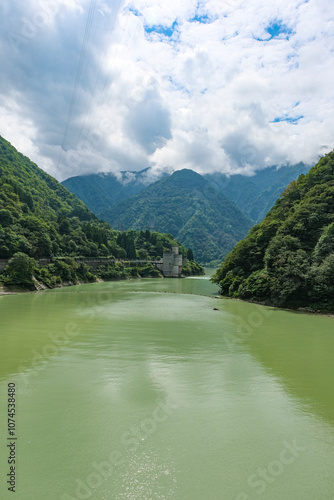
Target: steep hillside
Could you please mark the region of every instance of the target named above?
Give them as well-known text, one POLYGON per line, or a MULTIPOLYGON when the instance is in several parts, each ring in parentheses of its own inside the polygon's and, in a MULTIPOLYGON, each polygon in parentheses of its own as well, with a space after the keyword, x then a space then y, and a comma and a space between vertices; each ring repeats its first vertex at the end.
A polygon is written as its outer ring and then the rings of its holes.
MULTIPOLYGON (((169 250, 178 243, 171 235, 134 231, 124 232, 114 231, 108 223, 99 220, 80 200, 57 181, 20 153, 6 140, 0 137, 0 259, 7 259, 19 254, 12 267, 14 283, 32 285, 32 270, 36 264, 34 259, 59 257, 67 259, 51 265, 48 270, 36 270, 36 276, 50 286, 54 286, 62 280, 68 280, 75 282, 79 278, 84 280, 94 278, 88 271, 87 267, 81 266, 78 275, 73 257, 112 257, 122 259, 135 259, 148 260, 162 256, 163 250, 169 250), (24 274, 22 266, 29 270, 30 279, 22 283, 19 278, 24 274)), ((119 269, 112 273, 104 273, 104 277, 108 275, 115 277, 120 274, 119 269)), ((181 246, 180 250, 183 255, 187 256, 187 249, 181 246)), ((185 271, 193 273, 192 265, 185 271)), ((133 276, 141 274, 135 270, 133 276)))
MULTIPOLYGON (((296 165, 277 168, 273 166, 257 172, 253 176, 235 175, 228 176, 218 172, 210 174, 204 174, 203 177, 211 183, 212 189, 222 193, 233 202, 255 222, 262 220, 280 195, 290 182, 301 174, 306 174, 311 168, 301 163, 296 165)), ((111 173, 101 173, 72 177, 62 182, 65 187, 85 203, 96 215, 103 214, 110 206, 114 206, 138 193, 154 182, 149 175, 149 169, 138 172, 123 172, 121 177, 117 178, 111 173)), ((167 177, 169 174, 163 173, 162 178, 167 177)))
MULTIPOLYGON (((118 180, 113 174, 95 174, 70 178, 63 182, 66 187, 84 201, 95 214, 110 222, 117 228, 135 228, 146 227, 169 231, 182 240, 185 244, 195 248, 196 255, 204 262, 211 262, 219 264, 221 260, 239 239, 245 236, 250 226, 249 219, 255 222, 262 220, 291 180, 308 171, 310 168, 301 163, 297 165, 278 168, 270 167, 258 172, 253 176, 234 175, 228 176, 222 173, 204 174, 204 179, 208 182, 201 184, 202 194, 192 192, 191 199, 187 198, 191 209, 185 211, 186 217, 173 216, 180 211, 184 214, 184 207, 179 206, 173 181, 168 189, 169 183, 161 185, 154 183, 155 187, 147 192, 151 200, 149 206, 146 197, 146 190, 150 184, 148 169, 138 172, 122 172, 122 179, 118 180), (230 203, 228 209, 226 198, 234 203, 239 209, 236 225, 229 222, 230 214, 235 211, 230 203), (212 206, 214 195, 224 206, 220 215, 216 213, 216 208, 212 206), (159 206, 158 193, 163 196, 163 212, 159 206), (173 203, 169 203, 166 195, 167 189, 173 203), (215 222, 223 218, 220 229, 215 222), (133 201, 137 209, 131 210, 130 205, 133 201), (138 198, 134 196, 144 191, 143 196, 138 198), (227 209, 227 219, 223 214, 227 209), (172 218, 169 211, 174 212, 172 218)), ((194 188, 189 170, 187 179, 183 179, 190 191, 194 188)), ((163 174, 162 180, 168 178, 168 174, 163 174)), ((180 185, 175 189, 179 190, 180 185)))
POLYGON ((190 170, 185 169, 173 173, 172 175, 152 184, 138 194, 124 201, 100 215, 114 226, 120 224, 127 228, 139 229, 154 225, 156 229, 161 232, 171 233, 185 245, 193 249, 196 260, 203 262, 207 262, 217 259, 222 259, 247 232, 253 222, 237 208, 235 204, 211 187, 209 182, 200 175, 190 170))
POLYGON ((116 204, 136 194, 146 187, 150 182, 147 177, 148 169, 138 172, 122 172, 119 179, 111 173, 102 173, 71 177, 61 183, 80 199, 97 215, 111 206, 116 204))
POLYGON ((33 257, 48 257, 52 255, 65 255, 75 250, 85 255, 99 254, 99 244, 88 236, 93 227, 102 232, 105 228, 79 199, 27 158, 21 154, 6 140, 0 137, 0 258, 10 257, 16 252, 21 251, 33 257))
POLYGON ((292 180, 296 179, 299 175, 307 173, 311 168, 302 163, 296 165, 277 168, 273 166, 256 172, 253 176, 249 177, 241 175, 235 175, 227 176, 221 173, 207 174, 203 176, 212 183, 214 188, 222 192, 228 198, 236 203, 238 207, 244 211, 250 218, 256 222, 260 222, 271 208, 277 199, 292 180))
POLYGON ((297 181, 292 181, 262 222, 252 228, 249 234, 243 241, 239 242, 213 277, 213 281, 219 284, 223 295, 282 306, 293 307, 308 307, 321 310, 334 311, 334 151, 321 159, 315 167, 306 175, 301 175, 297 181))

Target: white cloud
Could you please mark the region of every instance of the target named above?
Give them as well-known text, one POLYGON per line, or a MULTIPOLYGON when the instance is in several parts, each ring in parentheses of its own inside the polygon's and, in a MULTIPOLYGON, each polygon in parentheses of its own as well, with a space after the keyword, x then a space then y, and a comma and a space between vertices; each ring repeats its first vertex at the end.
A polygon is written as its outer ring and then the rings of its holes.
POLYGON ((191 168, 199 172, 211 170, 246 172, 274 164, 315 161, 318 156, 333 148, 334 116, 332 112, 334 65, 334 18, 330 0, 274 0, 270 2, 255 0, 202 1, 192 0, 166 2, 162 0, 99 1, 92 17, 86 46, 82 44, 88 26, 86 22, 91 1, 54 0, 54 4, 63 5, 61 15, 56 12, 52 18, 52 27, 40 25, 34 36, 26 39, 19 48, 10 46, 9 34, 24 35, 19 31, 22 15, 37 20, 37 1, 29 0, 22 9, 3 2, 10 20, 0 42, 0 56, 4 67, 1 119, 3 126, 0 133, 58 178, 96 171, 138 170, 151 165, 155 170, 191 168), (76 88, 74 85, 80 54, 85 49, 76 88), (65 132, 64 152, 60 154, 65 132))

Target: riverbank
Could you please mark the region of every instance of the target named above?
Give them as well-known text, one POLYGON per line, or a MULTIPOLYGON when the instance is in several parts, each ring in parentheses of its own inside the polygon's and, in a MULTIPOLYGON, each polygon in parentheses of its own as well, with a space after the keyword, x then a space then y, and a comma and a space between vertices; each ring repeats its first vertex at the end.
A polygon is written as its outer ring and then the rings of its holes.
POLYGON ((0 286, 0 296, 5 295, 14 295, 18 292, 14 291, 8 291, 4 289, 4 288, 0 286))
MULTIPOLYGON (((41 291, 57 289, 76 286, 86 284, 96 284, 106 282, 118 282, 122 281, 138 279, 143 279, 140 277, 132 277, 128 278, 122 278, 106 280, 101 279, 97 279, 94 281, 89 281, 67 282, 63 282, 53 287, 46 287, 43 283, 37 282, 35 289, 30 289, 22 287, 13 287, 9 286, 5 287, 0 287, 0 296, 7 295, 15 295, 21 293, 33 293, 41 291)), ((148 276, 148 278, 154 278, 149 276, 148 276)), ((164 278, 162 276, 158 278, 164 278)))
POLYGON ((237 301, 244 303, 259 305, 264 307, 273 308, 284 311, 291 312, 324 316, 334 318, 334 311, 328 310, 330 311, 315 309, 311 307, 301 307, 303 306, 297 307, 282 306, 270 304, 264 302, 254 301, 236 298, 223 295, 220 295, 215 297, 226 300, 237 301))
POLYGON ((60 288, 71 287, 86 284, 95 284, 107 282, 117 282, 134 280, 147 278, 156 279, 169 279, 173 280, 178 279, 182 279, 190 277, 203 276, 202 274, 198 275, 192 275, 190 276, 182 275, 181 278, 165 278, 160 272, 160 275, 135 276, 127 277, 122 277, 111 279, 106 279, 98 278, 94 281, 90 280, 84 281, 85 280, 74 282, 62 282, 52 287, 48 287, 43 283, 36 280, 34 289, 24 288, 26 287, 10 286, 5 286, 0 284, 0 296, 9 295, 14 295, 22 293, 33 293, 41 291, 50 290, 57 288, 60 289, 60 288))
MULTIPOLYGON (((99 281, 120 281, 129 279, 150 278, 162 278, 163 274, 153 263, 149 262, 137 265, 130 265, 125 261, 120 261, 106 264, 93 268, 83 263, 77 263, 73 258, 67 257, 44 266, 38 266, 34 260, 23 254, 17 254, 14 264, 12 259, 11 264, 7 266, 0 276, 0 285, 3 289, 2 294, 23 291, 34 291, 72 286, 77 284, 90 283, 94 283, 99 281)), ((186 276, 205 275, 204 268, 194 261, 189 261, 182 267, 182 276, 186 276)))

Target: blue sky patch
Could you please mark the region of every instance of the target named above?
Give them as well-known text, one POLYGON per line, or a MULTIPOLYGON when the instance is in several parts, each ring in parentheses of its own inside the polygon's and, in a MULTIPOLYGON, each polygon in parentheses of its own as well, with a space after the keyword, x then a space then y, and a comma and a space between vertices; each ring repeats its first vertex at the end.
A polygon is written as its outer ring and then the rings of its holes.
POLYGON ((211 22, 211 18, 206 14, 204 15, 200 15, 196 14, 192 19, 189 19, 189 22, 198 22, 203 24, 207 24, 211 22))
POLYGON ((265 31, 270 35, 270 40, 274 38, 280 37, 281 35, 285 35, 288 39, 290 34, 291 36, 292 30, 280 20, 276 20, 270 24, 266 29, 265 31))
POLYGON ((293 117, 287 116, 277 117, 272 121, 269 123, 277 123, 285 121, 286 122, 293 124, 297 124, 299 121, 300 120, 304 118, 304 117, 305 116, 301 115, 297 117, 293 117))
POLYGON ((129 7, 129 11, 133 13, 135 16, 139 17, 141 15, 139 11, 133 7, 129 7))
POLYGON ((171 26, 156 25, 152 25, 152 26, 145 25, 144 28, 147 33, 156 33, 161 34, 167 37, 172 37, 174 33, 178 26, 178 22, 176 21, 175 20, 171 26))
POLYGON ((288 40, 289 40, 290 35, 293 34, 293 30, 285 24, 280 20, 275 20, 269 25, 265 28, 265 32, 271 36, 268 38, 253 37, 254 39, 258 41, 265 42, 269 41, 275 38, 282 38, 282 37, 288 40))
POLYGON ((175 81, 170 75, 167 79, 175 90, 181 91, 189 94, 190 92, 186 87, 179 82, 175 81))

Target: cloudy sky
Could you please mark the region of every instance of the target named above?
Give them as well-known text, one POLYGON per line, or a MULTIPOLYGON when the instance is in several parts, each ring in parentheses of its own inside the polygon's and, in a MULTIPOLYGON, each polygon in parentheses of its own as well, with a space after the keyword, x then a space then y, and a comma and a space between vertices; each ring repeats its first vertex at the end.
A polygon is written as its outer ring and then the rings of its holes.
POLYGON ((149 166, 156 172, 189 168, 198 171, 251 172, 269 165, 303 162, 311 163, 334 147, 334 12, 332 0, 138 0, 0 0, 0 134, 59 181, 71 176, 100 171, 140 170, 149 166))

